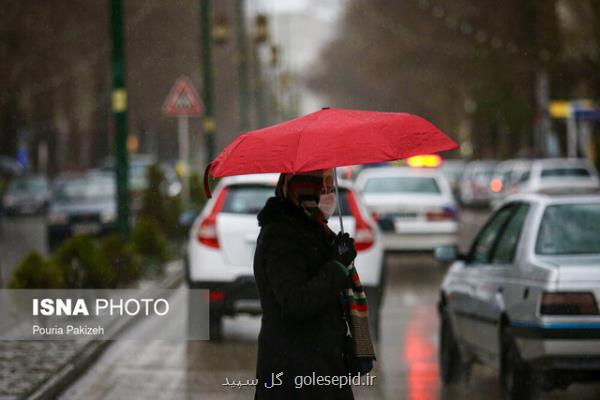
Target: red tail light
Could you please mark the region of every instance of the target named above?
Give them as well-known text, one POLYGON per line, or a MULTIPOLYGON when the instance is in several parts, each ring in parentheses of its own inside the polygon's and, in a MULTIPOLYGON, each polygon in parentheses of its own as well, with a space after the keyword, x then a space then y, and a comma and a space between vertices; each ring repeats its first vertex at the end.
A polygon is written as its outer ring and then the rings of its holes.
POLYGON ((214 302, 223 301, 225 298, 225 294, 223 291, 215 290, 210 290, 209 293, 209 300, 210 302, 214 302))
POLYGON ((497 193, 501 192, 503 187, 503 183, 501 179, 497 178, 495 178, 490 181, 490 188, 493 192, 497 193))
POLYGON ((543 315, 596 315, 600 314, 594 295, 590 292, 546 292, 542 294, 540 306, 540 313, 543 315))
POLYGON ((353 217, 355 218, 355 248, 357 252, 360 251, 366 250, 373 246, 374 242, 374 232, 372 226, 366 221, 361 213, 357 200, 353 193, 347 190, 346 194, 349 207, 353 217))
POLYGON ((219 243, 217 234, 216 219, 219 212, 220 212, 227 197, 228 189, 224 187, 221 191, 215 201, 213 208, 210 213, 200 224, 197 238, 200 243, 212 248, 219 248, 219 243))

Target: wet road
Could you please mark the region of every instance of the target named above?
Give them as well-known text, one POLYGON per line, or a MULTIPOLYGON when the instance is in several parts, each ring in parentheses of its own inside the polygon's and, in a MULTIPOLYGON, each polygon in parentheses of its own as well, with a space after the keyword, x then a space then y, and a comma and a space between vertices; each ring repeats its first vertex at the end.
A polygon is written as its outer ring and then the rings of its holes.
MULTIPOLYGON (((62 399, 253 399, 254 389, 250 386, 240 388, 223 386, 227 379, 245 381, 254 377, 256 354, 256 339, 260 326, 260 318, 244 316, 225 320, 225 339, 221 343, 205 341, 198 342, 116 341, 90 370, 62 395, 62 399)), ((372 374, 376 377, 371 386, 356 386, 352 388, 357 399, 406 399, 413 400, 446 399, 499 399, 497 372, 491 368, 475 367, 469 385, 442 388, 438 376, 437 351, 438 342, 437 333, 438 326, 435 306, 439 287, 444 271, 427 256, 393 256, 388 259, 388 279, 382 313, 381 339, 375 348, 379 359, 372 374)), ((171 300, 172 306, 183 310, 169 323, 146 320, 132 329, 127 335, 138 335, 156 329, 176 329, 185 317, 186 289, 181 286, 171 300)), ((549 399, 598 399, 599 386, 577 385, 564 392, 555 392, 543 398, 549 399)), ((484 219, 485 213, 463 213, 463 225, 461 235, 461 247, 465 248, 484 219)))

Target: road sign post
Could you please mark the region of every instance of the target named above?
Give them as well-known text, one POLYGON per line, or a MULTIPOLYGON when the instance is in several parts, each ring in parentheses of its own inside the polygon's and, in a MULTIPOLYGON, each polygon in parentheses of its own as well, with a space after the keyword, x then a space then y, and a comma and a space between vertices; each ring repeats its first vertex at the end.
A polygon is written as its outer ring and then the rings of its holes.
POLYGON ((189 204, 189 171, 190 167, 189 156, 190 152, 189 129, 189 117, 201 116, 203 112, 203 107, 200 98, 189 79, 185 77, 180 77, 172 88, 163 105, 163 112, 167 115, 173 117, 177 117, 178 135, 179 162, 181 166, 183 182, 182 189, 182 200, 185 207, 189 204))
POLYGON ((183 174, 184 179, 182 187, 182 196, 183 204, 187 205, 189 201, 189 180, 188 176, 189 166, 189 122, 187 116, 177 116, 178 126, 178 137, 179 159, 183 166, 183 174))

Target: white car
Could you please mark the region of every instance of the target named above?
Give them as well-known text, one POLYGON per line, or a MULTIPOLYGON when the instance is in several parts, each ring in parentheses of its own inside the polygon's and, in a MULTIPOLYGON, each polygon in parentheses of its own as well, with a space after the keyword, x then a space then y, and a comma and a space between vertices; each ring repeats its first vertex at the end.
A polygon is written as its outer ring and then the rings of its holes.
POLYGON ((493 176, 497 161, 489 160, 470 161, 465 168, 458 184, 459 193, 458 193, 460 202, 466 206, 488 206, 491 200, 492 193, 490 189, 490 182, 493 176))
MULTIPOLYGON (((214 195, 192 225, 187 252, 186 278, 190 288, 209 289, 210 313, 210 338, 219 338, 222 334, 222 317, 243 313, 257 314, 261 312, 253 271, 253 259, 259 230, 257 214, 274 193, 279 174, 257 174, 223 178, 215 188, 214 195)), ((360 197, 350 182, 340 180, 339 185, 340 201, 344 228, 355 240, 356 249, 358 254, 355 263, 369 302, 371 322, 374 336, 378 336, 379 331, 378 324, 384 278, 383 249, 380 231, 363 205, 360 197)), ((336 232, 340 229, 337 211, 329 221, 330 228, 336 232)), ((189 299, 189 313, 195 313, 194 306, 198 304, 197 299, 189 299)))
POLYGON ((600 181, 597 171, 591 162, 586 159, 540 159, 532 162, 531 168, 520 176, 517 189, 519 193, 562 191, 567 188, 578 189, 594 189, 600 187, 600 181))
POLYGON ((375 214, 380 228, 384 236, 384 246, 386 251, 432 251, 436 246, 457 244, 458 214, 457 207, 449 183, 439 170, 427 168, 385 167, 367 169, 361 172, 357 178, 356 183, 364 198, 366 204, 375 214))
POLYGON ((442 284, 438 306, 440 321, 440 372, 445 384, 467 379, 472 363, 486 363, 499 367, 501 388, 504 399, 534 399, 542 389, 565 388, 572 382, 600 381, 600 241, 600 194, 564 195, 529 194, 512 196, 492 215, 476 237, 468 254, 463 256, 457 255, 456 248, 442 247, 435 250, 437 258, 446 263, 454 260, 442 284))
POLYGON ((491 198, 491 208, 494 209, 502 203, 505 198, 518 192, 518 183, 522 176, 530 171, 532 161, 525 159, 509 159, 501 162, 496 166, 493 177, 490 182, 491 198))

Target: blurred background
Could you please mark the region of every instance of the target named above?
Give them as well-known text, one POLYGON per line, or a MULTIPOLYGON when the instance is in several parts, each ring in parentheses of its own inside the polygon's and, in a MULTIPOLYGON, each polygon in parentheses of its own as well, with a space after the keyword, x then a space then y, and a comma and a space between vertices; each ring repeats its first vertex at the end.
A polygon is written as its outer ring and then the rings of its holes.
MULTIPOLYGON (((234 301, 254 300, 251 264, 258 208, 273 193, 272 177, 220 181, 215 193, 230 187, 223 210, 205 201, 201 179, 205 166, 239 133, 267 126, 326 107, 414 113, 429 119, 460 144, 459 150, 387 165, 351 166, 337 170, 344 182, 342 211, 355 235, 365 237, 363 259, 374 271, 371 286, 377 326, 380 386, 357 388, 361 398, 396 398, 399 391, 409 399, 460 398, 477 394, 500 398, 499 390, 486 395, 489 386, 498 384, 494 370, 483 367, 475 372, 469 391, 461 387, 443 388, 438 377, 436 300, 447 266, 433 260, 432 253, 438 245, 456 245, 464 252, 494 208, 512 194, 548 192, 567 188, 597 190, 600 159, 600 2, 593 0, 401 0, 168 0, 3 0, 0 26, 0 286, 14 288, 127 288, 168 283, 185 294, 187 289, 203 287, 215 277, 203 269, 215 253, 225 269, 234 266, 238 272, 211 289, 214 310, 231 295, 225 285, 251 287, 248 298, 235 294, 234 301), (396 179, 394 184, 369 184, 369 179, 396 179), (375 195, 389 189, 390 199, 380 203, 375 195)), ((250 387, 237 392, 221 387, 226 378, 244 380, 253 377, 260 310, 247 302, 234 309, 224 308, 211 321, 215 342, 140 345, 118 343, 99 358, 79 381, 74 377, 51 393, 69 398, 145 398, 159 388, 170 398, 250 398, 250 387)), ((67 341, 44 344, 0 342, 0 365, 12 367, 0 379, 0 398, 20 399, 47 389, 43 384, 84 347, 67 341)), ((550 398, 597 398, 599 388, 587 385, 552 394, 550 398)), ((176 301, 186 316, 184 295, 176 301)))

